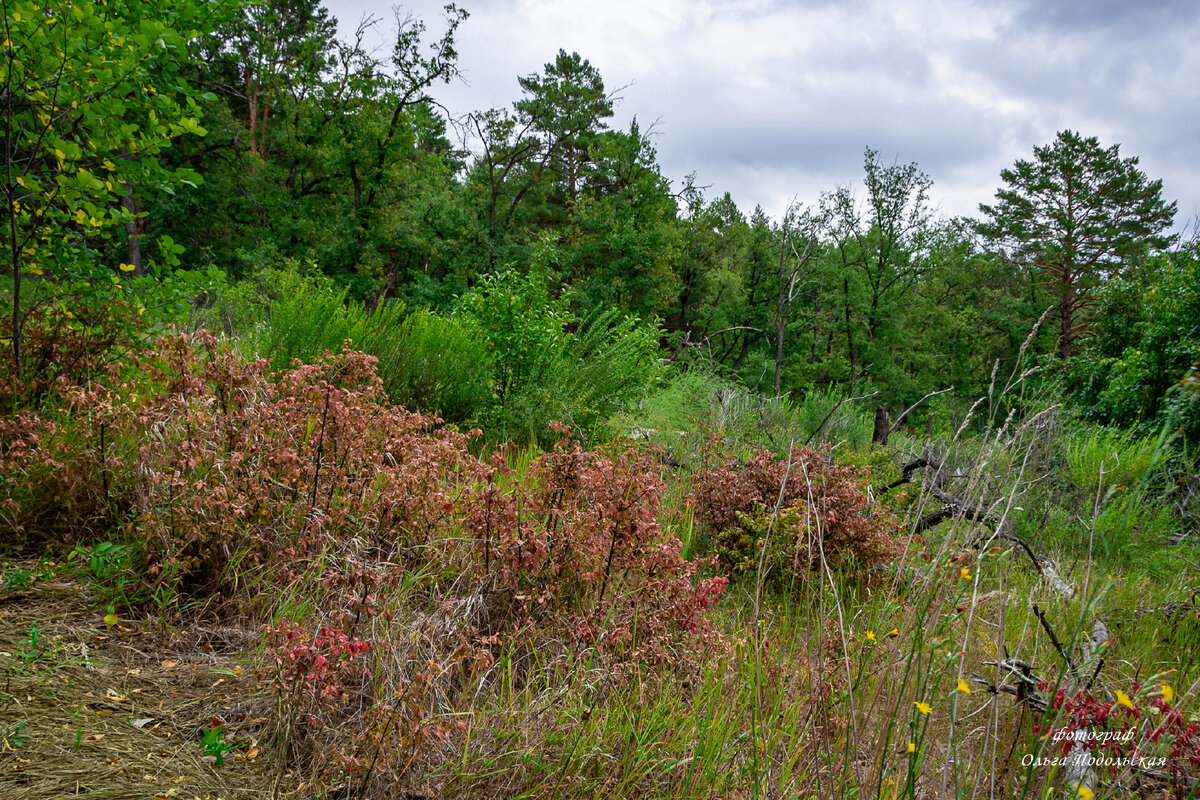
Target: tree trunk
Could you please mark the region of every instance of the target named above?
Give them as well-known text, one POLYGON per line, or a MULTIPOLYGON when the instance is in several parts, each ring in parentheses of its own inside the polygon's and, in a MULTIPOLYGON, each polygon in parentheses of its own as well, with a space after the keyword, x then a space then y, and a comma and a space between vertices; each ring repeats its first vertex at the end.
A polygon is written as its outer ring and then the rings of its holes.
MULTIPOLYGON (((134 275, 139 276, 143 275, 140 242, 140 227, 137 216, 140 211, 132 184, 126 183, 124 187, 124 194, 121 201, 123 209, 132 217, 124 223, 127 240, 127 264, 134 266, 134 275)), ((120 149, 120 155, 123 160, 129 160, 129 153, 127 147, 123 146, 120 149)))
POLYGON ((876 410, 874 421, 874 427, 872 443, 882 446, 886 446, 890 433, 890 416, 885 406, 879 405, 876 410))
POLYGON ((1060 330, 1058 354, 1061 359, 1067 359, 1071 357, 1073 350, 1074 321, 1073 317, 1076 303, 1074 290, 1068 287, 1059 303, 1059 309, 1060 330))
POLYGON ((773 388, 774 390, 774 396, 779 397, 781 390, 781 374, 784 355, 784 333, 786 326, 786 318, 781 315, 777 320, 776 329, 777 334, 774 378, 773 388))

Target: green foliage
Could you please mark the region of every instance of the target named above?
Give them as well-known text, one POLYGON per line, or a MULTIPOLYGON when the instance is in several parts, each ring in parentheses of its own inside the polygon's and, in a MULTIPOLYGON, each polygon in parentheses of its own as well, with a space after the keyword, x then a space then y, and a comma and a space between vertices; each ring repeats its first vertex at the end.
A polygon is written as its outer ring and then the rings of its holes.
POLYGON ((461 298, 456 314, 481 340, 493 366, 494 405, 479 419, 487 433, 493 440, 551 441, 546 425, 554 420, 568 424, 577 432, 590 436, 618 410, 627 406, 655 382, 660 368, 657 356, 657 333, 653 327, 611 311, 595 313, 582 320, 570 312, 566 299, 550 296, 545 264, 555 251, 544 243, 541 255, 526 275, 510 269, 484 279, 475 290, 461 298))
POLYGON ((1176 251, 1150 259, 1144 267, 1128 277, 1109 282, 1098 291, 1098 315, 1096 336, 1087 340, 1081 352, 1068 365, 1066 378, 1073 400, 1085 418, 1098 422, 1127 426, 1141 423, 1164 424, 1173 430, 1180 429, 1192 443, 1200 437, 1200 412, 1184 381, 1200 360, 1200 264, 1194 243, 1176 251))
POLYGON ((28 665, 41 657, 41 646, 37 623, 36 621, 31 624, 30 632, 28 638, 24 644, 27 645, 28 649, 17 654, 23 664, 28 665))
POLYGON ((238 748, 236 744, 226 741, 223 726, 215 723, 211 728, 204 731, 200 745, 207 755, 213 757, 217 766, 222 768, 225 764, 224 759, 225 754, 238 748))
POLYGON ((81 545, 68 555, 68 562, 79 556, 83 559, 94 578, 98 580, 104 580, 123 568, 129 556, 128 547, 110 542, 102 542, 90 547, 81 545))
POLYGON ((1154 468, 1162 463, 1164 456, 1161 439, 1151 436, 1144 437, 1131 432, 1102 428, 1081 427, 1070 434, 1065 445, 1065 453, 1068 477, 1082 493, 1089 504, 1099 501, 1105 501, 1117 490, 1135 490, 1147 479, 1154 468))
MULTIPOLYGON (((203 136, 197 101, 201 94, 184 79, 191 60, 189 45, 231 10, 233 3, 125 0, 102 5, 52 1, 5 4, 4 72, 6 89, 0 96, 0 112, 5 118, 7 148, 4 193, 12 224, 5 245, 11 272, 4 287, 12 312, 6 339, 16 375, 24 373, 22 342, 25 324, 33 308, 73 311, 79 308, 103 308, 126 299, 121 285, 126 273, 141 274, 139 221, 141 199, 201 182, 195 170, 167 164, 162 154, 175 139, 188 135, 203 136)), ((168 235, 157 238, 158 253, 148 264, 177 266, 182 248, 168 235)), ((120 326, 120 314, 104 322, 120 326)))
POLYGON ((490 362, 478 339, 459 319, 422 310, 406 315, 403 302, 385 299, 369 312, 364 303, 349 299, 349 290, 317 272, 302 272, 294 262, 285 260, 283 268, 262 268, 249 279, 225 288, 193 318, 193 325, 218 326, 237 336, 244 350, 269 359, 275 369, 287 369, 295 360, 312 361, 323 353, 339 351, 346 340, 379 360, 377 370, 390 400, 407 408, 435 413, 450 422, 467 422, 492 403, 490 362))
POLYGON ((248 351, 269 359, 275 369, 286 369, 296 360, 310 361, 325 351, 337 352, 346 340, 362 343, 368 328, 368 315, 361 303, 347 302, 348 288, 339 288, 329 279, 317 273, 302 274, 291 263, 285 272, 272 277, 271 283, 277 283, 277 290, 265 296, 250 299, 252 306, 258 306, 261 322, 243 333, 243 342, 248 351))
POLYGON ((22 720, 17 722, 15 726, 6 733, 4 740, 6 743, 11 742, 12 747, 17 748, 22 747, 28 740, 28 734, 24 729, 27 721, 22 720))
POLYGON ((1104 570, 1123 567, 1135 573, 1156 575, 1160 578, 1169 577, 1174 567, 1165 555, 1169 537, 1178 529, 1178 521, 1171 507, 1147 501, 1146 493, 1126 489, 1108 504, 1095 519, 1092 546, 1097 569, 1104 570))
POLYGON ((476 337, 459 319, 421 309, 410 314, 397 325, 372 325, 360 347, 379 358, 378 371, 391 401, 407 408, 432 412, 450 422, 466 422, 473 419, 493 401, 490 386, 491 362, 476 337))
POLYGON ((534 392, 557 385, 555 372, 565 359, 572 336, 565 327, 574 320, 564 299, 551 297, 546 277, 536 266, 525 275, 512 268, 484 278, 474 290, 461 298, 456 312, 479 337, 494 365, 493 386, 499 401, 503 403, 515 392, 534 392))
POLYGON ((1079 314, 1089 296, 1104 279, 1121 273, 1154 248, 1165 248, 1174 238, 1166 233, 1174 219, 1176 203, 1167 203, 1161 198, 1162 180, 1151 181, 1137 168, 1138 158, 1121 158, 1118 145, 1103 149, 1097 139, 1062 130, 1052 144, 1034 148, 1034 161, 1019 160, 1000 174, 1005 186, 997 191, 996 204, 979 206, 987 218, 977 229, 1000 248, 1008 260, 1037 270, 1058 304, 1058 354, 1065 359, 1074 353, 1074 341, 1088 322, 1079 314))

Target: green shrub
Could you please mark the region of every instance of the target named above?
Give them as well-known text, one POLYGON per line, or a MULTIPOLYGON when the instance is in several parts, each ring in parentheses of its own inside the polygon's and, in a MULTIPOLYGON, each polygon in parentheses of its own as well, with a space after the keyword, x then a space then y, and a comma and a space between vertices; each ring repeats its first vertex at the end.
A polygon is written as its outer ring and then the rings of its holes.
POLYGON ((491 384, 491 363, 479 340, 460 320, 419 309, 397 324, 372 324, 360 347, 379 358, 378 372, 391 401, 408 408, 434 413, 450 422, 465 422, 478 416, 493 402, 491 384))
POLYGON ((450 422, 464 422, 481 414, 492 401, 490 362, 477 337, 461 321, 422 310, 408 315, 404 303, 385 299, 369 312, 363 304, 349 299, 349 290, 321 274, 302 271, 297 262, 287 260, 282 268, 266 267, 245 281, 224 288, 209 305, 193 314, 193 326, 218 328, 240 340, 244 352, 267 358, 276 370, 288 369, 295 360, 311 362, 326 352, 339 352, 347 339, 356 349, 379 358, 377 371, 392 402, 417 410, 435 413, 450 422))
POLYGON ((1065 452, 1069 480, 1084 493, 1087 499, 1094 500, 1098 496, 1102 499, 1122 487, 1134 488, 1149 476, 1150 472, 1162 462, 1163 453, 1157 437, 1139 437, 1135 433, 1105 428, 1079 428, 1068 439, 1065 452))
POLYGON ((292 264, 288 270, 277 274, 268 273, 251 285, 261 293, 256 297, 252 294, 244 299, 245 311, 261 313, 260 321, 247 328, 245 318, 240 325, 242 343, 252 352, 271 361, 275 370, 290 368, 294 360, 311 361, 326 351, 338 352, 347 338, 360 347, 372 328, 385 328, 388 322, 397 322, 403 314, 403 307, 383 304, 374 319, 360 303, 347 302, 348 288, 339 288, 328 278, 314 274, 301 274, 292 264))
POLYGON ((492 387, 496 401, 479 419, 489 439, 552 442, 546 426, 553 420, 567 423, 579 436, 593 436, 614 413, 630 404, 657 380, 660 367, 657 355, 657 330, 631 317, 622 317, 615 312, 601 312, 580 320, 569 309, 565 297, 552 298, 544 271, 536 265, 527 275, 510 269, 484 279, 476 289, 461 298, 455 316, 478 337, 492 364, 492 387))

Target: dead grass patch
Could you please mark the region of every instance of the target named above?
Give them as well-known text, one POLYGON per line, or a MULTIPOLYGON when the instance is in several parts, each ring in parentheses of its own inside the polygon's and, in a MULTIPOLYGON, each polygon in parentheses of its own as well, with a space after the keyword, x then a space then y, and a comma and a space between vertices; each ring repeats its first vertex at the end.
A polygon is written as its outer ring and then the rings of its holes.
POLYGON ((243 630, 190 626, 170 631, 149 620, 124 619, 110 628, 90 586, 60 576, 15 592, 0 592, 0 796, 13 800, 82 797, 129 798, 250 798, 303 795, 301 780, 279 763, 269 740, 273 698, 251 679, 258 637, 243 630), (235 746, 222 754, 223 766, 202 746, 204 733, 220 723, 224 742, 235 746))

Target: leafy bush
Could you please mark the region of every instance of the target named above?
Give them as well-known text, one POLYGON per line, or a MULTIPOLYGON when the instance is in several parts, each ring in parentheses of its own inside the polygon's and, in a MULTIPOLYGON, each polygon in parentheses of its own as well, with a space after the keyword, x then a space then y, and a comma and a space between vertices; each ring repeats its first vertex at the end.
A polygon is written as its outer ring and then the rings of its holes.
POLYGON ((549 444, 547 424, 556 420, 569 422, 577 435, 590 435, 616 411, 628 404, 654 382, 659 370, 656 330, 632 318, 620 318, 615 312, 597 313, 581 321, 570 312, 565 298, 552 298, 546 277, 536 266, 528 275, 510 269, 484 279, 477 288, 460 299, 456 314, 479 337, 493 365, 492 385, 496 402, 478 421, 493 440, 540 441, 549 444))
POLYGON ((492 402, 489 361, 477 338, 458 320, 422 310, 406 315, 405 305, 398 301, 382 301, 371 311, 348 297, 349 288, 339 288, 331 279, 319 274, 302 272, 296 263, 288 261, 282 269, 267 268, 255 273, 252 279, 225 288, 208 307, 194 317, 197 324, 217 324, 240 339, 244 349, 270 360, 275 369, 287 369, 294 360, 311 361, 326 351, 337 352, 348 339, 356 349, 378 358, 377 372, 390 399, 410 409, 434 413, 451 422, 465 422, 477 416, 492 402))
POLYGON ((713 565, 710 559, 684 560, 681 541, 659 526, 660 501, 665 488, 657 463, 644 452, 620 446, 589 452, 563 440, 550 452, 533 461, 522 477, 514 474, 503 451, 494 456, 486 484, 477 494, 465 523, 481 553, 485 580, 502 591, 506 606, 497 612, 510 626, 568 632, 572 640, 592 645, 621 659, 659 663, 688 654, 697 641, 690 637, 710 630, 706 612, 728 581, 721 577, 700 579, 700 570, 713 565))
POLYGON ((667 644, 707 629, 704 613, 720 586, 698 576, 705 563, 683 560, 680 540, 661 530, 656 520, 664 486, 653 458, 626 448, 592 453, 562 443, 515 476, 501 451, 488 468, 467 452, 468 436, 440 426, 437 418, 408 412, 388 402, 371 356, 347 349, 272 375, 265 359, 248 362, 204 332, 162 337, 131 371, 102 386, 72 392, 74 414, 59 425, 30 413, 3 420, 5 439, 0 470, 8 479, 0 507, 14 521, 60 506, 90 509, 91 518, 102 518, 117 503, 132 511, 123 535, 142 566, 143 592, 167 607, 182 597, 221 593, 250 601, 272 585, 279 591, 311 569, 321 576, 322 616, 354 637, 353 620, 374 614, 380 593, 407 571, 427 568, 503 587, 514 604, 544 600, 546 613, 501 614, 495 632, 533 628, 573 640, 582 637, 623 658, 663 661, 667 644))
POLYGON ((729 460, 693 476, 691 502, 699 520, 714 533, 721 556, 736 570, 755 570, 765 538, 767 564, 776 575, 802 575, 824 555, 832 564, 854 563, 866 566, 899 555, 899 545, 891 535, 896 525, 892 514, 867 494, 867 469, 829 464, 823 451, 803 447, 794 449, 787 460, 781 460, 768 451, 758 451, 744 464, 729 460))
POLYGON ((382 340, 384 331, 397 325, 403 317, 404 305, 383 303, 370 315, 361 303, 348 301, 349 288, 339 288, 328 278, 318 274, 303 274, 291 263, 286 271, 269 270, 247 288, 242 287, 232 304, 233 318, 242 317, 239 327, 242 343, 249 351, 270 361, 275 369, 287 369, 295 360, 310 361, 326 351, 337 352, 348 339, 361 348, 374 331, 375 342, 382 340))
MULTIPOLYGON (((23 302, 26 309, 22 325, 22 370, 18 376, 12 356, 12 314, 0 317, 0 413, 36 405, 45 400, 55 403, 57 383, 80 386, 101 376, 107 367, 119 364, 129 352, 143 346, 153 330, 184 321, 196 297, 219 285, 221 278, 219 271, 200 272, 182 271, 164 275, 158 269, 139 277, 113 274, 111 270, 98 269, 84 277, 50 281, 26 275, 23 302)), ((0 276, 0 305, 11 305, 11 280, 0 276)))
POLYGON ((431 412, 450 422, 465 422, 478 416, 493 400, 490 387, 491 363, 476 337, 457 318, 444 316, 425 310, 417 310, 397 325, 388 326, 372 324, 359 347, 379 358, 378 371, 391 402, 413 409, 431 412))
POLYGON ((1200 434, 1200 413, 1180 413, 1179 390, 1200 359, 1200 259, 1195 241, 1174 251, 1153 256, 1140 268, 1136 279, 1122 276, 1106 282, 1098 293, 1097 335, 1087 341, 1086 348, 1070 361, 1064 370, 1072 402, 1088 421, 1126 426, 1150 422, 1180 428, 1193 440, 1200 434))

